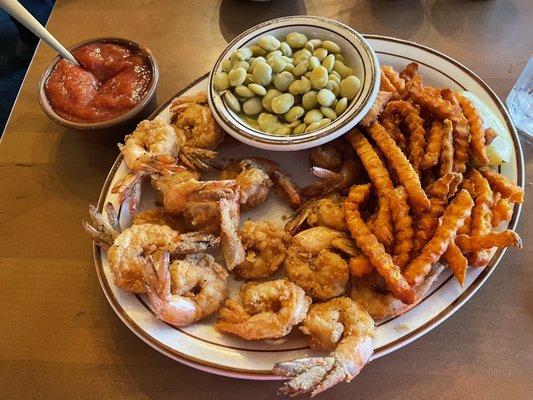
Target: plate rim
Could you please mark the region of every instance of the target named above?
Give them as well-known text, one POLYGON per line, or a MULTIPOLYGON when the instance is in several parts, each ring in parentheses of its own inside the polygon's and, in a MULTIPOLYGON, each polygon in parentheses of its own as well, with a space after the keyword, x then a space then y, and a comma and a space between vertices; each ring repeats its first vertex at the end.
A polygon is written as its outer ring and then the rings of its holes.
MULTIPOLYGON (((223 366, 176 351, 149 335, 129 317, 113 294, 106 279, 103 275, 103 266, 101 262, 101 249, 93 243, 93 258, 98 279, 102 290, 111 307, 123 323, 138 337, 154 349, 167 356, 188 366, 207 372, 230 377, 245 379, 268 380, 281 379, 269 370, 252 371, 245 369, 223 366)), ((398 339, 386 345, 372 356, 373 360, 388 354, 414 341, 439 325, 451 316, 469 300, 479 289, 493 272, 507 250, 502 248, 494 254, 489 265, 480 273, 467 289, 463 292, 441 312, 421 326, 398 339)), ((470 69, 458 61, 435 49, 412 41, 382 35, 370 34, 364 34, 365 39, 375 39, 399 43, 421 49, 434 54, 444 59, 463 71, 472 78, 486 91, 497 106, 504 119, 511 136, 515 150, 517 174, 517 185, 524 189, 525 169, 522 149, 518 134, 502 101, 490 86, 470 69)), ((112 180, 123 159, 123 155, 119 154, 108 172, 98 198, 97 209, 101 211, 112 180)), ((172 96, 158 107, 147 119, 153 119, 163 111, 173 100, 208 77, 209 71, 179 90, 172 96)), ((509 229, 515 229, 518 223, 522 208, 522 204, 515 204, 512 218, 509 222, 509 229)))

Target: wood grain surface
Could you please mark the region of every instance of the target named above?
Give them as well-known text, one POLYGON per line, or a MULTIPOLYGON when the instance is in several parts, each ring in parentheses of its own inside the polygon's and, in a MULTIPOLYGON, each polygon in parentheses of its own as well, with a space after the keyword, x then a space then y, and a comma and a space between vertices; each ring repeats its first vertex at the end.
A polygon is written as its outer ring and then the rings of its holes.
MULTIPOLYGON (((94 269, 90 240, 83 234, 80 223, 87 215, 87 204, 96 202, 103 181, 118 151, 115 145, 91 144, 47 119, 38 106, 36 91, 39 76, 53 56, 52 50, 40 45, 24 82, 0 146, 0 373, 0 397, 7 399, 152 399, 274 399, 278 382, 241 381, 203 373, 170 360, 144 344, 114 314, 101 291, 94 269)), ((160 103, 208 69, 229 40, 248 27, 272 17, 295 14, 319 15, 340 20, 361 32, 394 36, 428 45, 455 58, 479 74, 504 100, 533 49, 533 2, 526 0, 459 1, 375 0, 282 0, 258 3, 245 1, 58 0, 47 27, 66 45, 94 36, 123 36, 143 43, 155 53, 162 71, 158 95, 160 103)), ((440 326, 412 344, 369 365, 351 384, 342 384, 320 396, 324 399, 532 399, 533 387, 533 226, 530 222, 533 215, 531 177, 533 173, 533 148, 523 141, 526 163, 526 201, 518 228, 526 249, 508 251, 496 271, 473 299, 440 326)))

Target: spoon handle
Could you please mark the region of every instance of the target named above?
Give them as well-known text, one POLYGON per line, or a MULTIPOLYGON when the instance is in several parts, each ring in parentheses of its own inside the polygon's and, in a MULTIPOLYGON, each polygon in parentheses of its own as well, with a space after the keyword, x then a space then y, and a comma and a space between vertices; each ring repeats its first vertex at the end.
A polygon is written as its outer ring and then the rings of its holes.
POLYGON ((76 65, 80 65, 78 63, 69 51, 60 44, 31 14, 16 0, 0 0, 0 5, 5 11, 11 15, 30 30, 37 36, 45 42, 64 58, 76 65))

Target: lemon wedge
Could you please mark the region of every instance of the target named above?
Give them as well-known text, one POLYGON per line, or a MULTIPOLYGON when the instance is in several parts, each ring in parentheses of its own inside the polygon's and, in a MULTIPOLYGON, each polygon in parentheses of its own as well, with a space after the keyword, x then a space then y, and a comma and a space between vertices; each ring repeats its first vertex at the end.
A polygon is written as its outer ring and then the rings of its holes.
POLYGON ((500 165, 509 162, 513 153, 514 149, 512 138, 502 122, 489 107, 479 97, 468 91, 461 91, 460 94, 469 99, 476 108, 483 120, 485 129, 492 127, 498 134, 489 146, 486 147, 486 153, 489 160, 489 165, 500 165))

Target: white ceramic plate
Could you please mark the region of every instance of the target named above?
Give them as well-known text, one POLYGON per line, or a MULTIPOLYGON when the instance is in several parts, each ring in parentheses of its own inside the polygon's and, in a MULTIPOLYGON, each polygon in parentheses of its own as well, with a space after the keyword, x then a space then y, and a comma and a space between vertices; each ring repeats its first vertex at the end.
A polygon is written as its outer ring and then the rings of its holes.
MULTIPOLYGON (((124 291, 114 286, 111 272, 107 263, 106 254, 95 246, 94 252, 97 273, 104 292, 115 312, 132 331, 148 344, 162 353, 180 362, 205 371, 228 376, 249 379, 279 379, 270 373, 273 363, 318 354, 309 349, 303 336, 295 329, 292 334, 282 340, 250 342, 216 332, 211 326, 216 316, 190 327, 178 329, 157 320, 150 311, 142 297, 124 291)), ((480 78, 456 61, 436 51, 417 44, 396 39, 376 36, 366 36, 377 54, 381 64, 389 64, 400 70, 411 60, 418 62, 426 83, 439 87, 449 87, 455 90, 469 90, 481 98, 495 113, 514 141, 515 151, 510 163, 501 168, 501 172, 522 187, 524 179, 523 158, 517 135, 502 104, 495 94, 480 78)), ((461 288, 446 270, 433 285, 422 302, 402 316, 380 323, 376 331, 374 359, 380 357, 404 346, 429 331, 450 316, 475 293, 495 268, 505 251, 496 251, 490 265, 483 269, 469 269, 465 284, 461 288)), ((276 161, 302 185, 311 181, 308 171, 308 150, 286 153, 260 150, 235 141, 228 136, 228 140, 219 149, 223 158, 237 158, 250 155, 267 157, 276 161)), ((266 203, 255 209, 243 214, 241 218, 265 219, 282 222, 284 216, 291 214, 287 205, 272 194, 266 203)), ((112 168, 104 185, 98 204, 99 210, 108 200, 117 206, 117 197, 110 193, 110 189, 126 172, 126 168, 120 156, 112 168)), ((176 94, 185 95, 207 90, 206 75, 176 94)), ((153 196, 149 188, 145 187, 140 208, 153 207, 153 196)), ((517 205, 509 225, 511 229, 516 227, 521 207, 517 205)), ((155 115, 170 118, 167 101, 155 115)), ((126 227, 129 223, 128 208, 122 207, 121 222, 126 227)), ((239 285, 232 282, 233 289, 239 285)))

